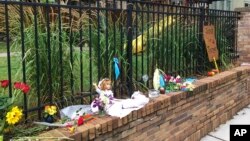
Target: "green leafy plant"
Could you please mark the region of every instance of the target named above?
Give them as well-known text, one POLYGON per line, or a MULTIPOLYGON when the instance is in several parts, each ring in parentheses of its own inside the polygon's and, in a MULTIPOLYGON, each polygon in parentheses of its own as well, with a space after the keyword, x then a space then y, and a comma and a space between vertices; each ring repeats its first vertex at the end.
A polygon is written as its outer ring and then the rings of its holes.
POLYGON ((20 105, 18 102, 21 98, 20 94, 21 92, 25 94, 29 93, 30 87, 24 83, 20 82, 15 82, 14 85, 15 91, 12 96, 13 97, 10 97, 5 93, 6 89, 9 85, 9 81, 7 80, 1 80, 0 82, 3 90, 4 91, 0 93, 0 135, 4 133, 3 131, 5 130, 11 132, 11 129, 15 127, 13 126, 18 123, 21 119, 23 114, 22 113, 22 109, 18 108, 19 107, 15 105, 20 105), (16 91, 17 90, 19 91, 16 91))

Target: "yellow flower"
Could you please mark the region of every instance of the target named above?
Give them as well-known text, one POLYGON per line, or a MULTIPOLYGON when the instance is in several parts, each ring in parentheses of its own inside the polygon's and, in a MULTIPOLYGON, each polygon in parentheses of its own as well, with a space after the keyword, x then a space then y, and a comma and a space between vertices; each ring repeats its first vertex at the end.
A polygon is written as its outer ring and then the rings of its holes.
POLYGON ((73 127, 68 127, 68 129, 71 134, 75 132, 76 127, 72 126, 73 127))
POLYGON ((49 115, 53 115, 57 112, 56 107, 57 106, 45 106, 45 112, 49 114, 49 115))
POLYGON ((13 125, 20 121, 20 118, 21 120, 23 113, 22 115, 22 110, 20 109, 16 106, 12 108, 11 111, 8 112, 6 116, 6 120, 9 125, 13 125))

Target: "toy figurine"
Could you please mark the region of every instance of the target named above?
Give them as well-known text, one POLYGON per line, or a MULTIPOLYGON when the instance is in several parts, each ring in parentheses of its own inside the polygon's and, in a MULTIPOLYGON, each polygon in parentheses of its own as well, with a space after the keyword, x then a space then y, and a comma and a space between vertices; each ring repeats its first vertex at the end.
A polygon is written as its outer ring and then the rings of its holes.
POLYGON ((99 95, 98 97, 93 100, 91 104, 91 109, 93 113, 97 112, 102 113, 108 109, 113 103, 113 95, 111 83, 111 80, 107 78, 105 78, 100 81, 99 80, 98 87, 95 83, 93 84, 96 90, 96 91, 99 95))
POLYGON ((104 95, 108 97, 113 97, 112 87, 111 84, 111 80, 109 78, 105 78, 100 81, 99 82, 97 87, 96 83, 92 84, 95 86, 96 91, 99 95, 101 97, 104 95))

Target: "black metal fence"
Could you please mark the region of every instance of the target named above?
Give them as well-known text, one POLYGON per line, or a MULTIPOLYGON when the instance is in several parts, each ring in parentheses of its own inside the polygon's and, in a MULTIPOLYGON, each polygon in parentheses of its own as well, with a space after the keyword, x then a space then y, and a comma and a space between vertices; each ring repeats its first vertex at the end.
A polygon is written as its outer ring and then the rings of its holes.
MULTIPOLYGON (((217 43, 220 57, 219 62, 220 67, 225 67, 236 60, 237 56, 237 45, 236 38, 238 13, 230 11, 209 10, 202 7, 188 7, 130 0, 126 1, 117 1, 113 0, 112 2, 81 3, 77 5, 63 5, 59 3, 50 4, 46 3, 17 2, 13 1, 0 1, 1 34, 3 42, 1 48, 6 49, 7 55, 0 58, 1 62, 1 79, 7 79, 11 82, 21 81, 26 83, 31 86, 31 91, 21 99, 26 119, 34 114, 41 118, 42 108, 47 104, 56 104, 60 107, 64 107, 68 105, 84 103, 89 103, 95 93, 92 84, 105 77, 113 79, 113 87, 116 97, 128 96, 135 90, 143 90, 144 87, 151 87, 153 72, 156 67, 161 69, 171 75, 191 76, 204 73, 213 66, 208 60, 204 44, 202 31, 205 24, 211 24, 215 26, 217 43), (120 74, 118 79, 115 79, 113 58, 116 57, 119 61, 120 74), (149 80, 146 82, 142 81, 142 76, 149 75, 149 80)), ((8 91, 10 96, 14 93, 10 84, 8 91)))

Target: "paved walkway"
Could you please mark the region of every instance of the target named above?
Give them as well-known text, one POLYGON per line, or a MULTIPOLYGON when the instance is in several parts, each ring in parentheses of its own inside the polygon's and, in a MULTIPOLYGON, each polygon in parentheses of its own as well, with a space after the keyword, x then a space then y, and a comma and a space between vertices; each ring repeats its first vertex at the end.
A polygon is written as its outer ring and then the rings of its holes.
MULTIPOLYGON (((10 56, 15 56, 21 53, 19 52, 12 52, 11 51, 10 56)), ((7 55, 7 53, 0 53, 0 57, 6 57, 7 55)))
POLYGON ((248 105, 248 106, 236 114, 232 119, 228 121, 224 124, 220 125, 219 127, 214 130, 216 131, 211 132, 206 136, 199 141, 229 141, 229 129, 230 125, 239 124, 246 125, 250 125, 250 105, 248 105))

